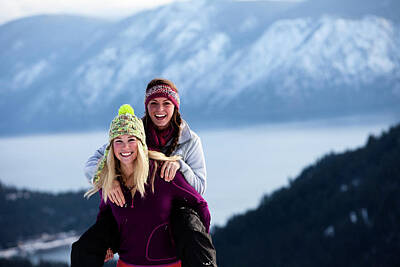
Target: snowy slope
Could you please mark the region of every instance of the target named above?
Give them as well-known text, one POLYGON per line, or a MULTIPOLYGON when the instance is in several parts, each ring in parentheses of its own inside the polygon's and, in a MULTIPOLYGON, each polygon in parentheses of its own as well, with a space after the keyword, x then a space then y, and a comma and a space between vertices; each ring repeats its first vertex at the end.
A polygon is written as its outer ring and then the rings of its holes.
POLYGON ((138 111, 142 110, 145 84, 154 77, 161 76, 173 80, 180 90, 185 117, 201 122, 211 114, 220 119, 229 120, 232 116, 251 117, 257 120, 309 117, 319 114, 334 116, 341 112, 346 114, 386 110, 398 112, 400 101, 400 24, 392 14, 400 8, 396 1, 386 1, 374 6, 372 0, 364 1, 361 10, 356 8, 360 1, 350 1, 347 10, 329 0, 309 2, 250 2, 204 1, 180 2, 140 13, 113 24, 76 17, 60 22, 43 22, 43 17, 26 19, 23 29, 15 29, 12 23, 0 26, 0 60, 0 101, 1 107, 0 134, 22 131, 19 124, 25 123, 24 131, 68 130, 98 127, 105 127, 120 103, 132 103, 138 111), (24 112, 7 115, 9 110, 18 105, 24 106, 24 112), (57 30, 64 24, 69 25, 68 30, 57 30), (30 49, 24 49, 28 37, 30 49), (80 23, 71 23, 80 19, 80 23))

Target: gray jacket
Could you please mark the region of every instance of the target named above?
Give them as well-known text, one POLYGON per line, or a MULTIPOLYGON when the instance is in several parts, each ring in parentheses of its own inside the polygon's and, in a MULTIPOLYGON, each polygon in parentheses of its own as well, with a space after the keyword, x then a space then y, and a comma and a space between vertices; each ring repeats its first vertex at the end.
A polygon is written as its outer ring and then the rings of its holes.
MULTIPOLYGON (((177 148, 172 153, 172 155, 177 155, 181 156, 180 165, 180 169, 179 169, 189 184, 198 192, 203 195, 205 193, 207 184, 206 181, 206 169, 204 155, 200 138, 196 133, 191 130, 186 122, 182 119, 181 130, 181 134, 179 139, 177 148)), ((87 161, 84 168, 84 172, 90 183, 91 183, 97 168, 98 161, 104 154, 107 144, 105 144, 96 151, 87 161)))

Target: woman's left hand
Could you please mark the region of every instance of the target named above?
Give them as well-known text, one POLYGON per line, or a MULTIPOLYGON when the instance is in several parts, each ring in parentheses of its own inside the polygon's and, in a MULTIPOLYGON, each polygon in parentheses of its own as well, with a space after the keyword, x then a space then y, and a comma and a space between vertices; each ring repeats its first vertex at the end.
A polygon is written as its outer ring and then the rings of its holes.
POLYGON ((105 262, 106 262, 114 258, 114 254, 112 250, 110 249, 112 248, 108 248, 106 254, 104 261, 105 262))
POLYGON ((165 161, 162 166, 161 171, 161 179, 162 177, 165 181, 169 182, 173 180, 177 171, 180 167, 180 163, 177 161, 165 161))

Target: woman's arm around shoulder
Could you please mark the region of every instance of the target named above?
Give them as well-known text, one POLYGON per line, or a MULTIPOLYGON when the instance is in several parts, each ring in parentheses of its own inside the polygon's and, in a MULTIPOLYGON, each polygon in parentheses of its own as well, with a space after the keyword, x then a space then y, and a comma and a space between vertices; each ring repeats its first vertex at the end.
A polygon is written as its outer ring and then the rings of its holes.
POLYGON ((206 179, 207 174, 205 160, 202 145, 200 138, 197 134, 190 130, 191 137, 190 140, 182 144, 183 148, 186 151, 180 156, 184 157, 180 160, 180 170, 188 183, 199 193, 203 195, 205 193, 207 184, 206 179))
POLYGON ((95 151, 95 152, 86 162, 84 168, 84 173, 90 184, 94 183, 93 182, 92 180, 97 169, 97 167, 99 160, 103 157, 107 144, 104 145, 95 151))

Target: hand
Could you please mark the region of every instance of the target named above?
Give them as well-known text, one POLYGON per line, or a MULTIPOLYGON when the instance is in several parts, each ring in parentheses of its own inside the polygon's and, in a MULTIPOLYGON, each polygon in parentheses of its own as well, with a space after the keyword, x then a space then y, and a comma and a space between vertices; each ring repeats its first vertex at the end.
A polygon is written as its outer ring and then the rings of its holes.
POLYGON ((180 167, 180 163, 177 161, 165 161, 162 166, 161 171, 161 178, 168 182, 172 181, 175 177, 175 175, 177 171, 180 167))
POLYGON ((114 254, 112 250, 110 249, 112 248, 108 248, 105 256, 104 262, 106 262, 114 258, 114 254))
POLYGON ((112 183, 112 187, 111 191, 107 195, 111 202, 121 207, 123 207, 125 203, 124 195, 123 195, 120 184, 118 180, 114 179, 112 183))

